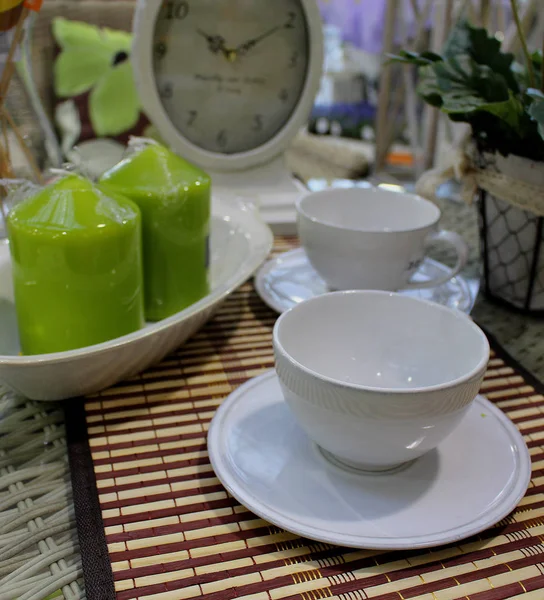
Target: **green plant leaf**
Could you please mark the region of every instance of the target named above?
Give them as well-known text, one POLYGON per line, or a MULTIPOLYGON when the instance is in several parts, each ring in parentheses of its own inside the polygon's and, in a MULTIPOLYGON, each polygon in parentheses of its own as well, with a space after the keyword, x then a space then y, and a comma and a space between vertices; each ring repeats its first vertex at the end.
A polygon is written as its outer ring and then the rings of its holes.
POLYGON ((419 69, 419 82, 417 87, 417 91, 420 96, 422 96, 425 101, 432 106, 439 108, 442 106, 443 102, 442 98, 443 90, 439 85, 435 71, 432 67, 428 66, 419 69))
POLYGON ((111 53, 98 46, 95 51, 91 52, 84 48, 76 49, 75 48, 61 52, 54 64, 54 87, 56 95, 60 97, 72 97, 87 91, 105 75, 110 68, 111 62, 111 53))
POLYGON ((423 66, 443 60, 441 56, 435 53, 427 51, 419 53, 401 50, 398 55, 393 55, 391 54, 387 55, 388 59, 387 63, 401 63, 410 64, 418 66, 423 66))
POLYGON ((533 84, 539 89, 543 89, 542 70, 542 64, 544 60, 542 51, 538 50, 532 54, 531 59, 533 66, 533 71, 535 79, 533 84))
MULTIPOLYGON (((452 121, 469 123, 474 137, 482 147, 498 151, 505 155, 512 153, 536 160, 544 160, 544 94, 536 90, 527 92, 530 83, 527 66, 515 62, 512 54, 502 52, 500 42, 481 28, 474 27, 462 20, 454 27, 440 56, 432 53, 426 56, 422 53, 402 52, 390 59, 394 61, 417 65, 419 78, 417 90, 426 102, 447 114, 452 121)), ((536 52, 531 56, 535 73, 535 87, 541 87, 542 53, 536 52)))
POLYGON ((464 20, 459 20, 451 31, 443 48, 442 53, 445 59, 455 56, 470 54, 471 48, 470 32, 469 29, 471 27, 468 22, 464 20))
POLYGON ((535 67, 539 67, 541 66, 544 59, 542 50, 538 50, 534 52, 533 52, 531 56, 531 59, 535 67))
POLYGON ((515 92, 519 91, 519 86, 511 68, 514 60, 514 54, 501 52, 501 44, 496 38, 489 36, 485 29, 473 27, 466 21, 459 21, 450 34, 443 51, 445 60, 454 59, 464 55, 469 56, 475 63, 489 67, 493 72, 502 76, 510 89, 515 92))
POLYGON ((523 123, 525 112, 524 106, 518 97, 511 93, 509 99, 501 102, 497 102, 484 104, 477 110, 488 112, 494 115, 519 133, 521 133, 523 129, 522 123, 523 123))
POLYGON ((538 100, 543 99, 544 99, 544 92, 538 89, 531 88, 527 90, 527 94, 530 98, 538 100))
POLYGON ((71 97, 86 92, 102 78, 113 65, 115 55, 120 52, 130 53, 132 35, 126 32, 113 30, 106 28, 101 29, 83 22, 68 20, 58 16, 53 21, 53 34, 58 44, 62 47, 62 51, 55 61, 54 70, 54 84, 56 94, 61 97, 71 97))
POLYGON ((90 117, 95 133, 101 137, 118 135, 132 128, 138 121, 140 110, 140 105, 133 77, 130 61, 126 61, 113 68, 96 84, 90 95, 89 104, 90 117))
POLYGON ((83 45, 93 45, 101 43, 100 31, 98 27, 83 22, 67 20, 63 17, 55 17, 52 21, 52 30, 55 40, 63 49, 73 47, 79 48, 83 45))
POLYGON ((508 87, 502 75, 493 72, 488 66, 475 63, 470 57, 466 55, 449 59, 445 62, 437 62, 420 69, 421 84, 419 88, 420 93, 427 90, 444 95, 448 93, 454 93, 458 95, 480 96, 483 102, 497 102, 506 100, 510 97, 508 87))
POLYGON ((544 93, 539 90, 531 89, 526 92, 533 99, 528 109, 528 113, 533 120, 536 121, 540 137, 544 140, 544 93))
POLYGON ((132 34, 127 32, 114 30, 107 28, 101 28, 84 22, 68 20, 62 17, 57 17, 52 20, 52 27, 53 35, 56 41, 62 49, 81 49, 86 46, 89 51, 99 48, 103 50, 108 49, 112 54, 121 51, 129 52, 131 47, 132 38, 132 34))
POLYGON ((113 51, 116 52, 123 51, 130 53, 133 38, 132 34, 124 31, 114 30, 107 28, 103 28, 101 31, 103 43, 113 51))
POLYGON ((519 132, 524 113, 524 107, 520 100, 512 94, 508 100, 490 103, 483 101, 481 97, 452 93, 444 97, 444 103, 442 107, 443 112, 450 114, 462 114, 469 115, 476 112, 486 112, 495 116, 514 130, 519 132))
POLYGON ((477 112, 484 111, 494 115, 507 125, 515 129, 519 128, 524 112, 524 108, 520 99, 509 90, 503 78, 490 70, 487 66, 478 65, 465 56, 458 59, 451 59, 447 62, 436 63, 420 69, 420 82, 418 86, 418 91, 430 105, 439 107, 442 111, 451 116, 456 115, 453 120, 465 120, 470 122, 472 116, 477 112))

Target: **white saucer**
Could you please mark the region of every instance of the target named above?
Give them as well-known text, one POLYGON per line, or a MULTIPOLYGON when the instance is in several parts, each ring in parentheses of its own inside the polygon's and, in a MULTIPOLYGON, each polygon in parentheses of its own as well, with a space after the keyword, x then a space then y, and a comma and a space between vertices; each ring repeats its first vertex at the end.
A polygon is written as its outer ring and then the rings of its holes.
POLYGON ((208 447, 211 463, 217 476, 231 495, 257 515, 275 525, 306 538, 342 546, 373 549, 410 549, 434 546, 457 541, 485 530, 504 518, 513 510, 524 495, 530 480, 531 464, 527 448, 519 432, 510 420, 487 400, 479 396, 459 426, 438 448, 400 470, 378 474, 354 473, 330 463, 297 425, 283 399, 275 371, 249 381, 239 388, 222 404, 212 421, 208 436, 208 447))
MULTIPOLYGON (((282 254, 264 264, 256 275, 255 282, 256 291, 265 303, 274 310, 281 313, 298 303, 329 291, 325 283, 311 266, 303 249, 299 248, 282 254)), ((457 276, 441 286, 425 289, 404 290, 400 293, 433 301, 446 306, 460 310, 468 314, 472 310, 480 283, 476 280, 469 282, 461 276, 457 276)), ((451 271, 447 266, 430 258, 426 258, 411 280, 422 282, 441 276, 451 271)))

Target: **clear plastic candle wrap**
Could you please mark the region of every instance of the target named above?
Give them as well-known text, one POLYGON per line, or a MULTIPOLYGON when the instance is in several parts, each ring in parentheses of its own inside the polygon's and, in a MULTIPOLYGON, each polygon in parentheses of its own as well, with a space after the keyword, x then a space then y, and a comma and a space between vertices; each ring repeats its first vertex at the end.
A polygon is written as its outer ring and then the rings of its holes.
POLYGON ((143 283, 141 245, 141 218, 139 208, 124 197, 105 191, 79 175, 65 174, 43 188, 26 188, 21 198, 15 200, 7 218, 7 226, 12 264, 16 309, 21 349, 24 354, 39 354, 70 350, 103 342, 133 332, 143 326, 143 283))
POLYGON ((147 320, 155 321, 171 316, 201 299, 209 293, 208 273, 211 181, 207 174, 164 147, 154 142, 137 139, 132 141, 127 157, 103 175, 100 181, 105 189, 110 189, 131 199, 139 206, 142 216, 145 291, 145 311, 147 320))

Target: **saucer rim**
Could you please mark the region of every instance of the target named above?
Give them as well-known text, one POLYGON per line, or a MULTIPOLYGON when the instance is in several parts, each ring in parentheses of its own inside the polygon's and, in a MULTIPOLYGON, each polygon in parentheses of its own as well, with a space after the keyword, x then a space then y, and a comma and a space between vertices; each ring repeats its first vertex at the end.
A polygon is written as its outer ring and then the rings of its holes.
MULTIPOLYGON (((283 307, 272 298, 267 292, 265 283, 267 275, 278 265, 298 255, 306 255, 303 247, 298 247, 281 253, 271 258, 261 265, 254 277, 254 284, 255 290, 262 301, 272 310, 281 315, 292 307, 283 307)), ((468 305, 467 309, 455 309, 466 315, 470 315, 474 305, 475 299, 468 283, 468 282, 462 274, 458 274, 450 279, 456 280, 467 295, 468 305)), ((424 262, 446 268, 450 268, 443 263, 429 257, 424 257, 424 262)), ((401 289, 397 293, 402 294, 405 290, 401 289)), ((444 304, 439 304, 442 306, 449 307, 444 304)))
MULTIPOLYGON (((235 467, 220 450, 226 429, 223 424, 231 410, 250 389, 260 386, 277 377, 274 369, 247 381, 231 393, 219 407, 210 424, 207 436, 207 445, 210 462, 215 474, 228 493, 257 516, 276 526, 301 537, 320 542, 346 547, 374 550, 407 550, 429 548, 457 542, 491 528, 510 514, 525 495, 531 481, 532 467, 529 451, 521 433, 505 413, 488 400, 479 394, 474 401, 480 403, 495 417, 497 424, 501 425, 509 439, 517 462, 517 468, 514 468, 512 480, 505 496, 503 488, 500 499, 491 511, 486 512, 483 516, 464 525, 435 534, 406 537, 387 537, 379 538, 371 536, 343 534, 335 534, 331 531, 305 525, 285 516, 278 510, 268 506, 246 488, 236 484, 235 467)), ((362 474, 362 476, 377 476, 374 474, 362 474)))

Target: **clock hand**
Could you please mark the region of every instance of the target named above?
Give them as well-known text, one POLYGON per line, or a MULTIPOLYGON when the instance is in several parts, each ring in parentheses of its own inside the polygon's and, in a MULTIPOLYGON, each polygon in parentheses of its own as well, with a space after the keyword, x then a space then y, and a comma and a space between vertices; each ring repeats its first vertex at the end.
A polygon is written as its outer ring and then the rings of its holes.
POLYGON ((234 51, 241 56, 244 55, 261 41, 265 39, 275 33, 283 27, 281 26, 276 26, 259 36, 255 38, 251 39, 240 45, 234 51))
POLYGON ((225 40, 222 36, 216 35, 210 35, 206 33, 200 29, 197 29, 197 33, 206 39, 210 51, 215 54, 221 53, 226 54, 225 40))

